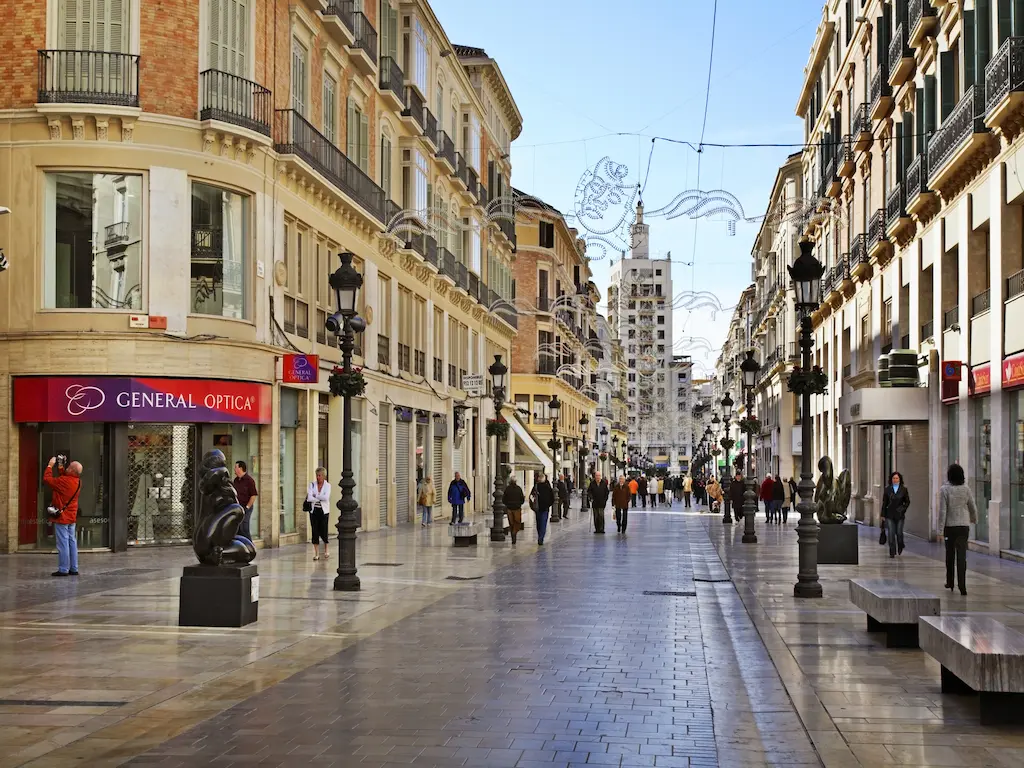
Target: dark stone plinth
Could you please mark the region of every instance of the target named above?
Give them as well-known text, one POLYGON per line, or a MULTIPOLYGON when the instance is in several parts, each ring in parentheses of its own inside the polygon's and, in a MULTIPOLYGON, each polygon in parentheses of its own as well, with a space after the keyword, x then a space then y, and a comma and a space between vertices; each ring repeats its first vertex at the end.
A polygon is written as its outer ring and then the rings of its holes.
POLYGON ((854 565, 859 564, 858 533, 856 524, 827 524, 819 525, 818 540, 818 565, 854 565))
POLYGON ((477 545, 477 533, 469 536, 458 536, 454 538, 454 547, 471 547, 477 545))
POLYGON ((258 617, 258 601, 259 585, 258 568, 255 564, 218 566, 198 565, 185 567, 180 581, 179 626, 218 627, 240 627, 255 622, 258 617))
POLYGON ((886 648, 919 648, 919 629, 917 624, 889 623, 880 622, 867 615, 867 628, 870 633, 886 633, 886 648))

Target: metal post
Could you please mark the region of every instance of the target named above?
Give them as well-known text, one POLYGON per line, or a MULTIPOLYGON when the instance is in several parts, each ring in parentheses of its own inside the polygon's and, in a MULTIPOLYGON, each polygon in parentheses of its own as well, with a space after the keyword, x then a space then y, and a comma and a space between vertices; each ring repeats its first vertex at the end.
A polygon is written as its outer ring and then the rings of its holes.
MULTIPOLYGON (((753 463, 752 459, 753 433, 748 431, 746 454, 746 475, 744 479, 745 490, 743 507, 744 515, 744 532, 742 538, 742 543, 757 543, 755 528, 756 503, 757 495, 752 474, 753 463)), ((746 395, 746 413, 748 419, 752 418, 753 410, 753 388, 748 388, 746 395)))
POLYGON ((554 502, 550 517, 550 522, 555 522, 560 520, 560 500, 558 488, 558 479, 560 467, 558 457, 558 444, 557 419, 552 421, 552 437, 553 445, 552 449, 553 459, 553 474, 552 481, 554 502))
MULTIPOLYGON (((356 534, 357 522, 356 513, 358 505, 354 498, 355 481, 352 466, 352 428, 351 397, 347 393, 343 397, 343 444, 342 448, 343 468, 340 484, 341 497, 336 506, 340 513, 337 528, 339 536, 339 554, 337 574, 334 580, 334 591, 359 591, 361 586, 356 564, 356 534)), ((340 347, 342 354, 342 368, 345 373, 352 373, 352 357, 354 349, 354 335, 350 324, 352 319, 345 317, 340 340, 340 347)))
MULTIPOLYGON (((800 598, 819 598, 823 596, 822 587, 818 580, 817 564, 818 556, 818 525, 815 519, 815 507, 813 501, 814 485, 812 479, 812 424, 810 412, 811 396, 806 390, 801 397, 802 412, 801 419, 802 448, 801 453, 801 478, 798 487, 800 501, 796 508, 800 516, 797 527, 799 563, 798 570, 798 580, 794 587, 794 596, 800 598)), ((803 371, 810 371, 812 366, 811 355, 812 343, 812 320, 810 314, 806 314, 801 318, 800 329, 801 363, 803 371)))
MULTIPOLYGON (((723 499, 723 524, 733 524, 733 519, 731 509, 730 489, 732 480, 732 471, 730 459, 730 448, 725 446, 725 465, 722 477, 723 499)), ((727 425, 726 438, 726 442, 728 442, 729 436, 727 425)))
MULTIPOLYGON (((501 542, 505 541, 504 522, 506 511, 503 501, 505 487, 504 470, 501 460, 501 437, 495 436, 495 475, 492 507, 493 515, 493 523, 490 534, 490 541, 495 542, 501 542)), ((500 419, 504 400, 503 388, 494 388, 495 424, 500 419)))

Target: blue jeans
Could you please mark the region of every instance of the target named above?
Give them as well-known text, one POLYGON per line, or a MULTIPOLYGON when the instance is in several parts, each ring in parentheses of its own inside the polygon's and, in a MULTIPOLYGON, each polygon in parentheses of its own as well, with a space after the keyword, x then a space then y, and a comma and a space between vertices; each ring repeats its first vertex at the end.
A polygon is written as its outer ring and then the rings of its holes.
POLYGON ((905 518, 898 521, 886 518, 886 522, 888 533, 888 537, 889 551, 891 556, 895 556, 899 550, 900 553, 904 548, 904 534, 903 536, 905 518))
POLYGON ((549 516, 549 510, 538 510, 535 512, 538 540, 539 543, 543 543, 546 533, 549 516))
POLYGON ((424 524, 428 524, 432 522, 432 507, 430 506, 421 505, 421 522, 424 524))
POLYGON ((54 526, 56 543, 58 552, 58 572, 67 573, 73 571, 78 571, 78 553, 75 524, 63 524, 55 523, 54 526))
POLYGON ((244 509, 244 518, 238 529, 237 534, 251 541, 253 540, 250 530, 250 522, 253 511, 253 506, 244 509))
POLYGON ((462 523, 464 520, 464 504, 452 504, 452 523, 462 523))

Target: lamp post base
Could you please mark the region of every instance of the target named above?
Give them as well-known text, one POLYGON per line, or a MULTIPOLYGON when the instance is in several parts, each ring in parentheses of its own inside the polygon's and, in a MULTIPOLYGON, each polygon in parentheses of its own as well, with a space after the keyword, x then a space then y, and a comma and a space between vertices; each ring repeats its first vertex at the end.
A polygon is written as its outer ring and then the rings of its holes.
POLYGON ((794 597, 801 598, 819 598, 823 597, 823 590, 821 584, 817 582, 798 583, 794 587, 794 597))
POLYGON ((747 543, 758 543, 758 540, 756 534, 748 533, 744 532, 741 541, 746 544, 747 543))
POLYGON ((335 576, 333 590, 335 591, 360 591, 361 587, 361 583, 359 577, 354 574, 350 576, 335 576))
POLYGON ((490 542, 505 542, 505 535, 503 527, 490 528, 490 542))

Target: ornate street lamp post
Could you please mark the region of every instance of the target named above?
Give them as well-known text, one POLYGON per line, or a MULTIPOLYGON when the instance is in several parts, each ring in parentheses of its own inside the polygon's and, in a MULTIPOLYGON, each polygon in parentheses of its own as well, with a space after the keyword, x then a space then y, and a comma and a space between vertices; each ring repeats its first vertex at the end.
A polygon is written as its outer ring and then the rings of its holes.
POLYGON ((611 455, 612 473, 611 473, 614 477, 618 477, 618 472, 617 463, 619 459, 619 454, 618 450, 619 446, 619 437, 616 435, 612 437, 612 451, 611 455))
POLYGON ((725 463, 722 475, 723 497, 723 524, 732 524, 733 520, 731 509, 731 502, 729 493, 732 480, 732 470, 730 456, 730 451, 735 442, 731 439, 731 420, 734 403, 728 391, 721 401, 723 417, 724 436, 720 442, 725 452, 725 463))
MULTIPOLYGON (((501 542, 505 541, 504 526, 504 519, 506 511, 503 501, 503 496, 505 488, 504 467, 501 461, 502 438, 496 435, 495 471, 492 509, 493 511, 493 523, 490 535, 491 542, 501 542)), ((488 371, 492 378, 492 389, 496 424, 500 421, 505 398, 505 379, 507 372, 507 368, 502 361, 502 356, 496 354, 494 361, 489 367, 488 371)))
POLYGON ((579 420, 581 439, 581 446, 579 454, 579 468, 578 481, 581 491, 582 508, 585 512, 588 506, 588 501, 587 497, 588 491, 586 464, 588 454, 587 449, 587 430, 589 423, 589 418, 585 412, 579 420))
POLYGON ((553 476, 551 480, 553 486, 554 496, 554 506, 551 513, 550 520, 555 522, 560 520, 560 499, 558 489, 558 476, 560 468, 558 452, 559 445, 558 438, 558 417, 560 412, 561 404, 556 395, 554 395, 548 405, 548 407, 552 414, 552 438, 549 443, 549 447, 552 451, 553 459, 553 476))
MULTIPOLYGON (((742 538, 742 543, 757 543, 755 528, 756 502, 757 494, 752 474, 753 470, 752 448, 753 444, 753 432, 748 428, 747 433, 745 489, 743 509, 744 515, 744 532, 742 538)), ((748 422, 753 419, 754 391, 757 375, 760 369, 760 365, 754 358, 754 350, 747 350, 746 357, 740 367, 742 374, 745 397, 746 415, 748 422)))
MULTIPOLYGON (((799 557, 798 580, 794 587, 794 597, 809 598, 821 598, 823 594, 817 571, 818 525, 814 517, 811 446, 812 442, 812 424, 810 412, 810 393, 806 388, 801 395, 801 429, 802 439, 801 462, 801 478, 798 487, 800 501, 796 508, 800 516, 797 528, 799 557)), ((813 254, 813 244, 803 239, 800 243, 800 256, 788 270, 794 285, 796 296, 796 311, 800 326, 801 370, 806 372, 812 369, 811 351, 813 342, 812 335, 812 313, 819 308, 823 267, 813 254)))
POLYGON ((608 473, 608 458, 607 460, 608 452, 607 439, 608 431, 607 426, 602 426, 600 430, 601 443, 600 450, 606 457, 602 463, 601 461, 603 476, 607 477, 608 473))
MULTIPOLYGON (((343 442, 342 449, 343 469, 340 484, 341 496, 336 506, 340 513, 337 525, 339 546, 338 568, 333 587, 335 591, 359 591, 361 585, 357 574, 356 557, 357 502, 354 497, 355 482, 352 466, 352 420, 351 395, 347 390, 343 395, 343 442)), ((363 277, 352 265, 353 253, 345 251, 340 254, 341 266, 329 277, 329 284, 336 296, 336 312, 327 318, 325 325, 327 331, 340 338, 340 347, 342 354, 342 372, 347 376, 353 375, 352 360, 354 348, 354 333, 365 330, 365 321, 356 314, 358 292, 363 283, 363 277)))

